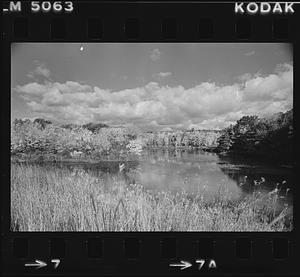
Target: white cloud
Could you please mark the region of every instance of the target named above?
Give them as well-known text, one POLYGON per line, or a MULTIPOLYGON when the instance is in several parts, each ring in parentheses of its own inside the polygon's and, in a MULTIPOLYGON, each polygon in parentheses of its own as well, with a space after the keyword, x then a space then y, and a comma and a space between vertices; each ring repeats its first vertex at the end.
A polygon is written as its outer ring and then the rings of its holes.
POLYGON ((17 86, 15 89, 16 92, 21 93, 25 95, 27 94, 30 95, 34 95, 38 96, 42 95, 48 91, 48 87, 45 85, 39 84, 35 82, 31 83, 29 83, 23 86, 17 86))
POLYGON ((159 60, 162 53, 161 53, 159 49, 155 48, 157 49, 152 50, 150 55, 150 59, 153 61, 155 61, 159 60))
POLYGON ((163 78, 171 76, 173 74, 170 72, 160 72, 158 75, 163 78))
POLYGON ((255 55, 255 51, 252 51, 245 53, 245 56, 251 56, 255 55))
POLYGON ((31 78, 35 78, 36 76, 40 76, 44 77, 48 79, 50 78, 51 72, 46 66, 45 64, 38 61, 35 61, 36 66, 34 70, 29 72, 27 75, 27 77, 31 78))
POLYGON ((293 79, 292 72, 292 67, 281 67, 281 69, 276 69, 274 74, 271 74, 267 76, 257 76, 253 78, 246 81, 245 83, 244 96, 245 100, 253 101, 262 100, 271 100, 275 101, 278 100, 282 100, 292 96, 292 88, 293 90, 292 83, 293 79))
POLYGON ((250 79, 251 79, 252 75, 248 73, 244 73, 246 74, 243 74, 237 77, 238 79, 238 80, 242 81, 246 81, 250 79))
POLYGON ((170 72, 160 72, 156 74, 153 74, 153 78, 163 79, 171 76, 173 74, 170 72))
POLYGON ((173 87, 160 85, 156 82, 151 82, 144 86, 116 91, 112 91, 68 81, 64 83, 52 82, 41 84, 35 82, 16 87, 13 91, 24 99, 30 110, 37 114, 62 122, 83 123, 92 122, 101 122, 113 125, 128 123, 136 124, 145 128, 157 128, 161 129, 169 127, 184 128, 194 127, 201 128, 223 128, 234 122, 243 116, 255 114, 261 116, 291 109, 293 102, 292 94, 293 82, 293 66, 289 64, 276 66, 274 73, 265 76, 257 74, 253 76, 249 75, 241 82, 228 85, 218 85, 213 82, 204 82, 196 86, 189 88, 178 86, 173 87))

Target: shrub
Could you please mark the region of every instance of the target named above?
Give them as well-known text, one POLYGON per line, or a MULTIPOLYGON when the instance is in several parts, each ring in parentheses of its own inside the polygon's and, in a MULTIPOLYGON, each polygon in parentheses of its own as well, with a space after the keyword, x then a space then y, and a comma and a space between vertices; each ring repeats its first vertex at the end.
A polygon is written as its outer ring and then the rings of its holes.
POLYGON ((142 146, 143 141, 141 138, 137 139, 137 137, 124 128, 101 128, 97 131, 92 132, 86 128, 78 126, 71 128, 67 128, 51 124, 46 124, 42 129, 40 122, 22 121, 16 120, 12 126, 11 133, 11 154, 60 154, 62 155, 69 154, 75 151, 80 152, 87 156, 99 159, 99 158, 108 157, 115 159, 126 159, 130 156, 131 158, 139 156, 142 146))

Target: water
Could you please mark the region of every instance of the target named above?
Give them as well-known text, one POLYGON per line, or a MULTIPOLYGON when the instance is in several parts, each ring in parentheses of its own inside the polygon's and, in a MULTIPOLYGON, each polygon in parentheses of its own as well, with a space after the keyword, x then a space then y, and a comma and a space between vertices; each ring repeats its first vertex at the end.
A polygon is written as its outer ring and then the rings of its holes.
POLYGON ((292 169, 263 163, 256 160, 247 159, 236 156, 222 156, 215 153, 211 153, 198 150, 175 150, 171 151, 155 150, 148 150, 143 153, 143 158, 138 167, 138 176, 140 183, 149 188, 157 190, 179 191, 183 189, 191 194, 200 193, 204 194, 208 198, 213 197, 216 193, 220 193, 220 188, 225 188, 230 194, 232 199, 236 199, 251 193, 256 189, 264 193, 278 188, 281 196, 288 196, 284 198, 290 203, 292 200, 292 179, 293 173, 292 169))
POLYGON ((147 189, 158 192, 163 191, 176 192, 185 191, 189 194, 193 195, 201 193, 207 200, 212 199, 217 193, 222 193, 222 189, 226 189, 231 199, 235 200, 250 194, 255 190, 265 193, 278 188, 281 197, 278 202, 281 207, 284 203, 292 204, 293 170, 289 168, 272 165, 255 160, 239 156, 224 156, 213 153, 196 150, 172 150, 152 149, 150 150, 144 150, 139 161, 124 162, 118 161, 107 161, 94 164, 75 163, 60 165, 59 166, 74 168, 80 168, 103 177, 118 175, 118 177, 122 176, 127 183, 137 183, 142 185, 147 189), (124 169, 120 174, 119 165, 124 163, 124 169))

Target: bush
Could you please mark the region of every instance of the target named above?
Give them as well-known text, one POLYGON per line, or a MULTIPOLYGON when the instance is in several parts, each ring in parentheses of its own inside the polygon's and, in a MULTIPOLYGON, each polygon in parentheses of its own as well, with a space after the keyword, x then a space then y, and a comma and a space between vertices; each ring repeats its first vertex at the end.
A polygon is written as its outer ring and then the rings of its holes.
POLYGON ((60 154, 62 155, 69 154, 75 151, 83 153, 83 156, 87 156, 99 159, 99 158, 108 157, 115 159, 126 159, 129 157, 133 158, 139 156, 142 146, 143 140, 135 138, 134 134, 130 133, 126 128, 100 128, 97 132, 93 132, 85 128, 78 126, 71 128, 67 128, 51 124, 46 124, 42 129, 40 122, 36 122, 16 120, 12 126, 11 133, 11 153, 14 154, 60 154))
POLYGON ((283 162, 292 162, 293 145, 292 141, 293 135, 293 109, 285 113, 278 113, 269 118, 259 118, 256 116, 245 116, 238 120, 237 123, 223 130, 221 136, 218 140, 218 145, 217 149, 219 152, 228 151, 261 157, 283 162))

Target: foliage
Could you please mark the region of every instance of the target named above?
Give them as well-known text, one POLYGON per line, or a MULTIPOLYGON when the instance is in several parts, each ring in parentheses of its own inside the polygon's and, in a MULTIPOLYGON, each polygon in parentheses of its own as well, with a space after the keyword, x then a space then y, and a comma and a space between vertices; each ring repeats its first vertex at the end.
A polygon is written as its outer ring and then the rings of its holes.
POLYGON ((48 125, 53 123, 51 121, 40 118, 38 118, 34 120, 34 124, 35 123, 42 129, 43 129, 48 125))
POLYGON ((182 147, 199 148, 204 149, 213 148, 217 146, 217 140, 220 135, 220 131, 210 130, 186 130, 184 131, 175 131, 147 133, 142 136, 146 139, 146 143, 145 141, 147 147, 153 147, 178 148, 182 147))
POLYGON ((121 177, 106 179, 89 174, 82 170, 76 170, 58 169, 53 167, 47 168, 39 166, 12 164, 11 173, 11 231, 18 231, 166 231, 290 231, 292 227, 285 224, 288 213, 288 207, 281 211, 275 212, 278 199, 278 192, 271 192, 263 195, 256 193, 239 201, 230 201, 230 195, 226 188, 220 188, 219 193, 211 202, 207 202, 201 193, 193 196, 189 195, 185 192, 177 193, 162 192, 156 193, 147 190, 136 184, 126 183, 121 177))
POLYGON ((279 113, 267 118, 260 118, 256 116, 245 116, 238 120, 236 124, 229 127, 223 130, 222 134, 218 140, 218 146, 217 150, 220 152, 227 151, 265 157, 286 162, 292 162, 292 157, 293 117, 293 109, 285 113, 279 113))
POLYGON ((22 154, 34 155, 39 154, 43 155, 52 154, 56 154, 68 156, 74 151, 81 152, 83 157, 107 159, 125 159, 129 157, 133 158, 139 157, 138 144, 143 142, 140 140, 132 140, 133 133, 129 137, 129 131, 124 128, 101 128, 97 131, 93 132, 80 126, 72 126, 72 128, 68 128, 52 124, 45 124, 41 129, 41 123, 28 120, 24 121, 16 119, 12 126, 11 135, 11 152, 13 155, 22 154))
POLYGON ((60 126, 53 124, 49 121, 42 119, 37 119, 33 121, 28 120, 16 119, 13 123, 11 133, 11 154, 55 154, 68 155, 75 151, 83 152, 81 156, 85 156, 94 159, 104 159, 108 158, 117 159, 129 159, 140 156, 143 147, 179 148, 197 148, 205 150, 221 152, 232 152, 250 155, 260 156, 274 160, 280 160, 286 162, 292 162, 293 145, 292 141, 293 137, 293 109, 285 113, 279 113, 267 118, 260 118, 257 116, 245 116, 240 119, 233 125, 220 131, 214 130, 180 130, 174 131, 142 132, 134 126, 130 126, 122 128, 113 128, 101 123, 91 123, 81 126, 73 124, 69 124, 60 126))
POLYGON ((140 155, 142 151, 142 148, 143 142, 141 138, 137 138, 139 139, 131 140, 126 146, 126 148, 129 149, 130 152, 136 154, 136 155, 140 155))
POLYGON ((217 140, 218 146, 218 150, 219 152, 228 151, 231 147, 233 143, 233 127, 232 125, 227 128, 223 130, 221 135, 217 140))
POLYGON ((80 125, 69 123, 71 124, 65 124, 61 125, 62 128, 70 130, 75 129, 81 126, 78 126, 80 125))
POLYGON ((88 129, 89 131, 96 132, 100 130, 102 128, 108 128, 109 126, 105 124, 101 123, 89 123, 84 125, 81 127, 88 129))

